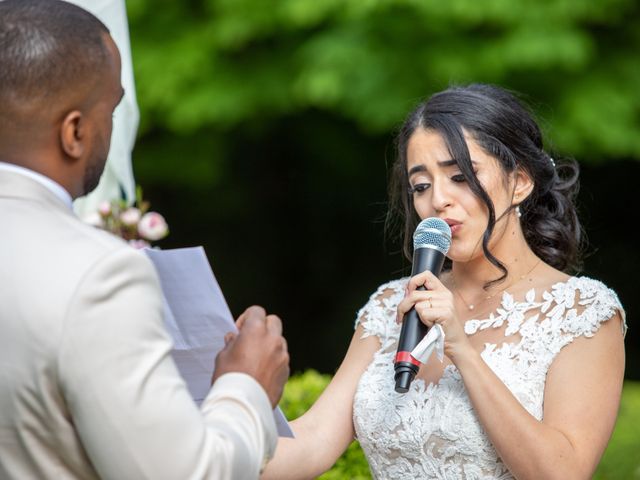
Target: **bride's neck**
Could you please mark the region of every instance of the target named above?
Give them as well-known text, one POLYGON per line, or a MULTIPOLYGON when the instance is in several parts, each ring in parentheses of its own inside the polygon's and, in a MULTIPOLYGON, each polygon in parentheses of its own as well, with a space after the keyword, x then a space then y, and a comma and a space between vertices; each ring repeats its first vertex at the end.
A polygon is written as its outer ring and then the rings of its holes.
MULTIPOLYGON (((502 285, 506 285, 525 274, 540 261, 523 238, 511 238, 502 242, 492 249, 493 256, 508 269, 505 278, 492 288, 498 288, 502 285)), ((450 274, 457 288, 464 290, 476 290, 481 289, 490 282, 498 279, 504 275, 503 271, 489 261, 483 253, 468 261, 453 261, 450 274)))

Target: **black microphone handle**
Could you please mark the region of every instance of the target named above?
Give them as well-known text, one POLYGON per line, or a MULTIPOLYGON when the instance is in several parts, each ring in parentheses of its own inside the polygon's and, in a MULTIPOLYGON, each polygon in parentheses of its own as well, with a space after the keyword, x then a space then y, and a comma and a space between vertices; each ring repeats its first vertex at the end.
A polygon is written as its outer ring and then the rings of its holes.
MULTIPOLYGON (((411 352, 427 333, 428 328, 420 319, 413 307, 404 317, 400 334, 394 368, 395 391, 399 393, 406 393, 419 369, 419 363, 410 356, 411 352)), ((414 250, 411 277, 428 270, 438 277, 443 266, 445 255, 435 248, 424 247, 414 250)), ((425 286, 420 286, 417 290, 426 290, 425 286)))

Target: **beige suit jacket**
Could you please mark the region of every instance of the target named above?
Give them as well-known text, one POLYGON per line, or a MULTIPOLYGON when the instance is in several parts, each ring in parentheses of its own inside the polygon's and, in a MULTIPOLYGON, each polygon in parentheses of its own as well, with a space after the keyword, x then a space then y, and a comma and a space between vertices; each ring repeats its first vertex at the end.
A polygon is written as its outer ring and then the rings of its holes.
POLYGON ((81 223, 53 193, 34 180, 12 172, 0 172, 0 479, 173 479, 256 479, 265 460, 272 456, 277 438, 272 412, 266 393, 253 378, 240 373, 224 375, 217 381, 200 409, 195 406, 170 356, 171 342, 163 326, 161 292, 155 272, 147 257, 113 236, 81 223))

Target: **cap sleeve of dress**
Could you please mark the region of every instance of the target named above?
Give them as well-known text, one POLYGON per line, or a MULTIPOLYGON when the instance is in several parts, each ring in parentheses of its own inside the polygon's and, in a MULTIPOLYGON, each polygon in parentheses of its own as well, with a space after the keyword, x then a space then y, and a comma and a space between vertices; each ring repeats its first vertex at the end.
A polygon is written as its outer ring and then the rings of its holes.
POLYGON ((404 298, 406 285, 408 280, 407 278, 391 281, 379 286, 377 290, 371 295, 367 303, 359 310, 355 323, 355 327, 362 326, 363 330, 362 339, 372 335, 377 336, 384 345, 389 338, 393 330, 397 329, 396 320, 397 307, 400 301, 404 298))
POLYGON ((604 322, 610 319, 618 312, 622 318, 621 327, 624 336, 627 329, 625 311, 616 293, 601 282, 587 277, 574 278, 575 293, 574 297, 575 307, 562 324, 562 331, 574 338, 582 336, 592 337, 604 322))

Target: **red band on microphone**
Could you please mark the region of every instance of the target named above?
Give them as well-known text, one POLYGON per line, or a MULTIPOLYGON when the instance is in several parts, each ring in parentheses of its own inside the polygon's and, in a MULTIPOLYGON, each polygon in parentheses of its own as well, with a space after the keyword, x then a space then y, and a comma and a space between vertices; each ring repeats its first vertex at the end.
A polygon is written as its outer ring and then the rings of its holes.
POLYGON ((413 357, 411 356, 410 352, 406 351, 402 351, 398 352, 395 358, 395 363, 400 362, 406 362, 411 363, 420 368, 421 364, 421 363, 413 357))

